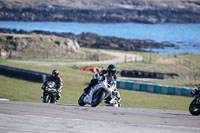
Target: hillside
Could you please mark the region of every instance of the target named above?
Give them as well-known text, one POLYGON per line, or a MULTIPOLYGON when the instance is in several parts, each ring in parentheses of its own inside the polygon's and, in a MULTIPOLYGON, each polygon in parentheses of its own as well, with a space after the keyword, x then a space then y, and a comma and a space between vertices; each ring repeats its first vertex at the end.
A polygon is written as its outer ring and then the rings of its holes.
POLYGON ((36 0, 32 0, 28 1, 22 0, 0 0, 0 20, 23 21, 52 21, 75 22, 87 22, 110 23, 128 22, 147 23, 200 23, 200 2, 197 0, 42 0, 44 1, 36 0))
MULTIPOLYGON (((67 38, 64 38, 52 36, 37 35, 11 34, 0 34, 0 44, 1 56, 5 57, 6 58, 52 58, 73 58, 74 55, 76 55, 71 53, 79 53, 81 54, 79 45, 77 42, 67 38)), ((77 55, 82 56, 78 54, 77 54, 77 55)))

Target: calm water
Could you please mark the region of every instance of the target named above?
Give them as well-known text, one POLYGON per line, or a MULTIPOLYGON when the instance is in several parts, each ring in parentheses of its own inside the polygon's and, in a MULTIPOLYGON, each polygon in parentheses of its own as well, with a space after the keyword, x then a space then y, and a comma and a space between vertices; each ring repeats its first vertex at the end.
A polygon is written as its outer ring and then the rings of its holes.
POLYGON ((159 42, 164 42, 173 43, 181 47, 178 49, 171 48, 162 50, 158 49, 154 49, 152 50, 157 52, 164 53, 183 53, 187 52, 194 53, 200 53, 200 24, 148 24, 126 23, 107 24, 85 23, 74 23, 52 22, 8 22, 2 21, 4 22, 0 22, 0 28, 8 28, 20 30, 21 29, 28 31, 37 30, 51 31, 58 32, 71 32, 77 34, 84 32, 96 33, 97 34, 107 36, 112 36, 125 38, 132 39, 143 39, 141 40, 148 39, 153 40, 159 42), (193 47, 196 46, 197 44, 197 47, 193 47))

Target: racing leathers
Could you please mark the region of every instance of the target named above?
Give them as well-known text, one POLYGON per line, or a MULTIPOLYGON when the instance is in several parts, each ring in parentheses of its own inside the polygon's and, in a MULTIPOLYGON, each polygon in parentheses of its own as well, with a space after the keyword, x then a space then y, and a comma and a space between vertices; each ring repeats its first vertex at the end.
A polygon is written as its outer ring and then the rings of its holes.
POLYGON ((106 104, 110 104, 111 98, 112 100, 112 95, 114 95, 120 99, 120 94, 117 90, 116 86, 116 82, 117 78, 116 75, 110 75, 108 72, 108 70, 104 70, 94 76, 93 78, 87 87, 84 89, 85 93, 89 93, 90 92, 90 88, 96 85, 100 79, 105 79, 106 76, 108 82, 108 86, 114 86, 115 89, 114 90, 112 93, 113 94, 109 96, 104 100, 106 100, 105 102, 106 104))
POLYGON ((199 86, 197 90, 195 87, 195 89, 190 92, 190 93, 192 96, 199 95, 200 95, 200 88, 199 86))

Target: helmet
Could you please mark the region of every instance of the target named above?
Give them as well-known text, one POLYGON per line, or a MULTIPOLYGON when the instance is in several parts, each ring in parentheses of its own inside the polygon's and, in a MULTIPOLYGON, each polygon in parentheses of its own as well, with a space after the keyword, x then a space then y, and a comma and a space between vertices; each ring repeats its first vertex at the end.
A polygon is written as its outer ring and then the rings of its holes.
POLYGON ((112 64, 110 64, 107 69, 108 73, 112 75, 113 76, 116 72, 116 67, 112 64))
POLYGON ((199 87, 198 85, 197 90, 200 91, 200 86, 199 87))
POLYGON ((55 77, 57 77, 59 75, 59 71, 55 69, 52 71, 52 76, 55 77))

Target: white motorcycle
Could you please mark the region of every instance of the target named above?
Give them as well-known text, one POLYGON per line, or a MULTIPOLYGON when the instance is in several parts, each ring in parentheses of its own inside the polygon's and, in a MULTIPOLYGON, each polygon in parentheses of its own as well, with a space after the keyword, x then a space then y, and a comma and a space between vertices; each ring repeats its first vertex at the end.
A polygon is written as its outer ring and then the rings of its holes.
POLYGON ((81 106, 83 106, 87 104, 91 105, 92 107, 96 107, 98 105, 102 102, 102 100, 106 99, 107 97, 111 95, 112 97, 111 101, 109 102, 111 102, 108 106, 120 107, 121 106, 120 101, 119 99, 119 101, 112 95, 114 91, 114 86, 112 86, 108 85, 107 78, 104 79, 106 80, 100 80, 95 86, 91 88, 89 94, 83 93, 80 97, 78 101, 78 104, 81 106))

